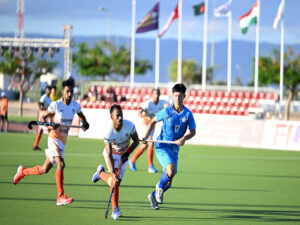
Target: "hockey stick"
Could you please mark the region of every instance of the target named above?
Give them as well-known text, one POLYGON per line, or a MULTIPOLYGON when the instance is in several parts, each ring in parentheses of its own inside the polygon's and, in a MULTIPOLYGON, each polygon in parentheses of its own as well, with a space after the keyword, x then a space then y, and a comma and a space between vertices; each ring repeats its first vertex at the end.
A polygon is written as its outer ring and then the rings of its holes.
MULTIPOLYGON (((34 128, 31 126, 35 125, 50 126, 54 127, 55 125, 55 123, 44 122, 38 121, 30 121, 28 124, 28 128, 30 129, 34 128)), ((78 125, 72 125, 60 124, 61 127, 79 128, 82 128, 82 126, 78 125)))
MULTIPOLYGON (((159 143, 172 144, 178 144, 174 141, 170 141, 160 140, 145 140, 147 142, 159 143)), ((144 142, 144 140, 140 140, 142 142, 144 142)))
MULTIPOLYGON (((116 186, 118 182, 117 180, 116 182, 115 182, 110 195, 107 207, 105 214, 105 218, 107 219, 109 210, 111 203, 113 194, 116 186)), ((118 169, 117 176, 119 176, 119 174, 120 174, 123 163, 122 160, 118 169)))

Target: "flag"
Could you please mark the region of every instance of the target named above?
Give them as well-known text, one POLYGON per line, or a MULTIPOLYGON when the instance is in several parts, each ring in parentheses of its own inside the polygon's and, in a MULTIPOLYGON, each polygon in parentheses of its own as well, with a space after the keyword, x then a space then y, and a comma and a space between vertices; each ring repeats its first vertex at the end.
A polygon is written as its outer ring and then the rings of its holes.
POLYGON ((216 17, 220 17, 229 16, 231 12, 231 0, 229 0, 229 1, 215 9, 214 10, 214 16, 216 17))
POLYGON ((194 11, 194 15, 196 16, 204 14, 205 8, 205 3, 203 3, 205 2, 201 3, 198 5, 194 5, 193 7, 194 11))
POLYGON ((159 23, 159 1, 147 14, 138 24, 138 26, 136 30, 136 33, 140 33, 147 32, 153 30, 158 29, 159 23))
POLYGON ((244 35, 247 31, 249 26, 253 24, 257 24, 257 19, 259 8, 258 2, 256 2, 251 9, 251 10, 244 15, 239 18, 240 22, 240 27, 242 31, 242 32, 244 35))
POLYGON ((282 0, 278 8, 276 16, 274 20, 273 27, 275 29, 277 29, 278 24, 281 19, 283 19, 283 13, 284 5, 284 1, 282 0))
POLYGON ((178 2, 176 6, 176 7, 170 16, 167 22, 160 33, 157 35, 160 37, 162 37, 169 28, 171 24, 174 20, 178 18, 178 2))

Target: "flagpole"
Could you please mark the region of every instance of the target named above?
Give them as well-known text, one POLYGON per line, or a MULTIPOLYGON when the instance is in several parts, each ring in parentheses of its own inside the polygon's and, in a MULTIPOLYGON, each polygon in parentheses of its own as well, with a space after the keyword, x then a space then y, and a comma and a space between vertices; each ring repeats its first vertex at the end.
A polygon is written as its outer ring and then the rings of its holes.
POLYGON ((232 48, 231 44, 232 40, 232 14, 233 13, 229 12, 228 19, 228 56, 227 73, 227 91, 230 92, 231 90, 231 56, 232 56, 231 52, 232 48))
MULTIPOLYGON (((284 19, 282 16, 281 21, 281 45, 280 62, 280 100, 280 105, 281 105, 283 98, 283 86, 284 70, 284 19)), ((285 4, 285 0, 281 0, 283 1, 283 8, 285 4)), ((284 8, 283 9, 284 11, 284 8)))
POLYGON ((258 6, 257 24, 256 27, 256 40, 255 57, 255 80, 254 92, 257 93, 258 91, 258 83, 259 67, 259 38, 260 16, 260 0, 257 0, 258 6))
POLYGON ((160 39, 157 34, 156 41, 156 46, 155 61, 155 88, 158 88, 159 86, 159 62, 160 58, 159 60, 160 54, 160 39))
POLYGON ((132 16, 131 33, 131 59, 130 76, 130 87, 132 87, 134 86, 134 82, 135 66, 135 26, 136 8, 136 0, 132 0, 132 16))
MULTIPOLYGON (((214 67, 214 61, 215 45, 215 26, 216 18, 214 14, 213 15, 212 31, 212 36, 211 49, 210 62, 210 66, 213 67, 214 67)), ((216 0, 213 0, 213 10, 215 10, 216 6, 216 0)))
MULTIPOLYGON (((157 28, 156 43, 155 61, 155 88, 158 88, 159 86, 159 70, 160 54, 160 39, 158 35, 159 33, 159 28, 157 28)), ((161 2, 159 1, 161 0, 157 0, 157 3, 161 2)), ((158 12, 158 19, 159 17, 159 10, 158 12)))
POLYGON ((205 0, 204 20, 204 24, 203 41, 203 52, 202 69, 202 90, 204 91, 206 88, 206 72, 207 50, 207 28, 208 10, 208 0, 205 0))
POLYGON ((178 83, 182 83, 182 0, 178 0, 178 59, 178 63, 177 67, 178 67, 177 81, 178 83))

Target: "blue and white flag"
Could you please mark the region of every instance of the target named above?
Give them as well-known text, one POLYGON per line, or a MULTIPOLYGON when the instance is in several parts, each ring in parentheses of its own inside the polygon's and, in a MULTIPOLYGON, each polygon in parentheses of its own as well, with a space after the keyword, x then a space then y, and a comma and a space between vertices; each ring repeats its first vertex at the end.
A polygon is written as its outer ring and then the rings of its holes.
POLYGON ((232 1, 230 0, 229 1, 215 9, 214 10, 214 16, 217 17, 225 17, 230 15, 231 11, 231 3, 232 1))

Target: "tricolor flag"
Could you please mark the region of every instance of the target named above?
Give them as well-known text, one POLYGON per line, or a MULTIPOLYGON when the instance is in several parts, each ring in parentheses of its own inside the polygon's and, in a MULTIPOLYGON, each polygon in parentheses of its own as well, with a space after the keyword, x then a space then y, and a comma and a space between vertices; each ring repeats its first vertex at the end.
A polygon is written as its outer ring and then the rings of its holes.
POLYGON ((217 17, 222 17, 229 16, 231 12, 231 0, 229 0, 229 1, 215 9, 214 12, 214 16, 217 17))
POLYGON ((251 9, 251 10, 244 15, 239 18, 240 22, 240 27, 242 31, 242 32, 244 35, 247 31, 249 26, 253 24, 257 24, 257 20, 259 8, 258 2, 256 2, 251 9))
POLYGON ((201 3, 198 5, 193 6, 194 11, 194 15, 196 16, 204 14, 205 8, 205 3, 203 3, 205 2, 201 3))
POLYGON ((275 29, 277 29, 278 24, 281 19, 283 19, 283 13, 284 5, 284 1, 282 0, 278 8, 278 10, 276 16, 274 20, 273 27, 275 29))
POLYGON ((176 7, 170 16, 167 22, 160 33, 157 35, 160 37, 162 37, 169 28, 171 24, 174 20, 178 18, 178 2, 176 6, 176 7))
POLYGON ((159 23, 159 2, 157 2, 157 3, 147 14, 138 24, 138 26, 136 32, 136 33, 140 33, 147 32, 153 30, 158 29, 159 23))

